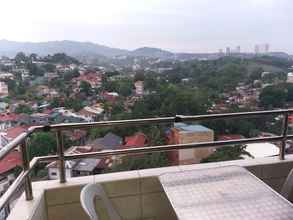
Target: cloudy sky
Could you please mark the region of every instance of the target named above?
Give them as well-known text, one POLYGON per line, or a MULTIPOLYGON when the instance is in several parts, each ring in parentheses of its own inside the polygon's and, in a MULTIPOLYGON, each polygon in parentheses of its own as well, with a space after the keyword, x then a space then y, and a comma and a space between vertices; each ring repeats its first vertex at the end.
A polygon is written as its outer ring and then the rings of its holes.
POLYGON ((243 51, 252 51, 255 43, 270 43, 272 50, 277 51, 285 51, 293 54, 293 0, 24 0, 1 0, 0 23, 0 39, 4 39, 20 41, 35 41, 68 40, 89 41, 114 47, 132 49, 143 46, 150 46, 159 47, 173 51, 198 52, 212 52, 227 46, 234 47, 240 45, 243 51))

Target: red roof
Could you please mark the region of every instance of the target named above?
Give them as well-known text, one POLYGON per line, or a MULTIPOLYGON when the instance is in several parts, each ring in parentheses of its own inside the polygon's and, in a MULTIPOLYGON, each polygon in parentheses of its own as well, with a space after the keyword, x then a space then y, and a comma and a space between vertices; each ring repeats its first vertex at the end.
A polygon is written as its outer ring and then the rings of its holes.
POLYGON ((0 161, 0 174, 2 174, 13 169, 18 166, 20 166, 22 165, 22 161, 20 152, 16 151, 12 151, 4 158, 0 161))
POLYGON ((30 126, 18 126, 16 127, 10 128, 6 130, 6 137, 10 138, 8 139, 13 139, 15 138, 22 133, 26 131, 29 127, 30 126))
POLYGON ((144 147, 147 140, 146 136, 142 133, 138 133, 132 136, 126 137, 125 140, 126 143, 125 143, 124 147, 128 148, 133 147, 144 147))
POLYGON ((53 110, 51 109, 45 109, 42 113, 50 115, 52 112, 53 114, 53 110))
POLYGON ((101 82, 102 78, 101 80, 101 76, 100 74, 92 73, 87 73, 89 74, 81 75, 75 79, 78 81, 87 81, 87 82, 96 84, 101 82))
POLYGON ((243 135, 237 134, 230 134, 228 135, 219 135, 217 139, 219 141, 236 140, 239 139, 243 139, 244 137, 243 135))
POLYGON ((104 92, 101 94, 103 98, 110 102, 114 103, 117 99, 117 96, 111 95, 112 94, 108 92, 104 92))
POLYGON ((289 115, 288 118, 289 123, 293 123, 293 115, 289 115))
POLYGON ((22 117, 22 115, 13 113, 3 113, 1 114, 0 115, 0 121, 4 122, 9 121, 16 121, 22 117))

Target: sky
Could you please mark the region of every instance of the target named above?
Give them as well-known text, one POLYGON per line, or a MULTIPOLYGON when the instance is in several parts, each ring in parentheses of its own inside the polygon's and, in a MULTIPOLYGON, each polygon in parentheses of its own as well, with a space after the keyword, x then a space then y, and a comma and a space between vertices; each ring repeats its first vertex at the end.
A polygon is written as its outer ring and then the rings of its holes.
POLYGON ((24 0, 0 0, 0 39, 37 42, 60 40, 88 41, 104 45, 126 49, 133 49, 144 46, 158 47, 175 52, 216 52, 221 48, 241 46, 241 50, 246 52, 253 51, 255 44, 270 43, 272 51, 283 51, 293 54, 293 45, 292 41, 293 31, 293 0, 24 0))

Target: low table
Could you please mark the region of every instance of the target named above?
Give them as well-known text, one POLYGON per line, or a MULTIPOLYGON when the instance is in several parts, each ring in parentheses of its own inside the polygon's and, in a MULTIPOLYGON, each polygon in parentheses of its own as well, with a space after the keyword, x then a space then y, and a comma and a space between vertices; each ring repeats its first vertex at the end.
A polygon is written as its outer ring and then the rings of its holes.
POLYGON ((159 178, 164 190, 172 205, 179 220, 219 220, 223 219, 228 220, 239 220, 237 219, 256 220, 260 219, 269 220, 284 220, 293 219, 293 205, 280 195, 244 168, 236 166, 226 166, 224 167, 178 172, 163 174, 159 178))

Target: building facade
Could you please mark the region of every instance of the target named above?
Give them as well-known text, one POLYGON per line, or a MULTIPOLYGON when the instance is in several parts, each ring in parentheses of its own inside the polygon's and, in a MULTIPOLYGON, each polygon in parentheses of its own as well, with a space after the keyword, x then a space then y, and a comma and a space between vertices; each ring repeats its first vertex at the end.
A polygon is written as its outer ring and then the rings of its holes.
MULTIPOLYGON (((175 127, 169 130, 167 137, 169 144, 183 144, 194 143, 207 142, 214 141, 214 131, 201 125, 189 125, 182 123, 175 123, 175 127)), ((211 147, 211 148, 186 149, 169 152, 169 158, 171 162, 175 165, 200 163, 201 160, 208 157, 213 153, 215 149, 211 147)))

